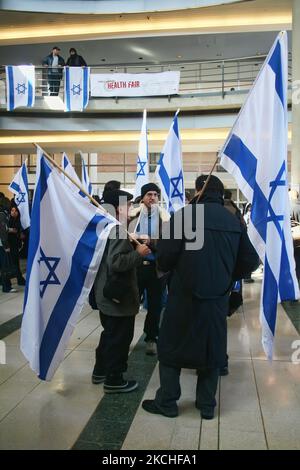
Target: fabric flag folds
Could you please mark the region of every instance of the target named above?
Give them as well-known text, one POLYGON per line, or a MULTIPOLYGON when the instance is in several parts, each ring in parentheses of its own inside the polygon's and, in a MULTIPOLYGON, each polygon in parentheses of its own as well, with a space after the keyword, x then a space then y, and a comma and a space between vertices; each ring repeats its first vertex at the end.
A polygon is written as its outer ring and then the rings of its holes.
POLYGON ((6 80, 7 102, 7 110, 12 111, 19 107, 33 107, 35 100, 35 70, 34 66, 21 65, 23 66, 6 66, 6 80))
POLYGON ((107 214, 102 212, 68 187, 58 170, 50 165, 39 149, 38 153, 36 186, 33 202, 24 305, 24 312, 21 331, 21 350, 41 380, 51 380, 64 355, 64 351, 94 281, 105 247, 110 230, 117 222, 107 214))
POLYGON ((162 192, 163 197, 166 203, 169 213, 172 213, 181 208, 185 205, 185 197, 183 173, 181 144, 178 125, 178 110, 175 115, 159 160, 156 172, 156 177, 159 182, 162 192))
POLYGON ((25 161, 16 174, 13 180, 9 186, 9 190, 15 195, 14 200, 19 209, 20 215, 20 220, 23 230, 26 230, 30 225, 30 216, 29 197, 28 184, 27 169, 25 161))
POLYGON ((65 111, 69 112, 72 111, 83 111, 87 107, 89 100, 89 91, 90 69, 89 67, 65 67, 65 83, 64 87, 65 107, 65 111))
MULTIPOLYGON (((81 186, 81 182, 78 176, 77 175, 75 170, 66 154, 67 153, 63 153, 62 158, 62 162, 61 166, 68 175, 80 186, 81 186)), ((72 188, 70 189, 77 191, 78 193, 78 188, 74 185, 70 179, 63 175, 63 179, 64 179, 66 184, 72 188)))
POLYGON ((149 182, 149 173, 148 152, 147 131, 147 127, 146 123, 147 113, 144 109, 143 119, 140 137, 138 153, 137 166, 136 178, 135 187, 135 191, 134 198, 141 196, 141 187, 149 182))
POLYGON ((240 189, 252 205, 251 215, 248 230, 251 241, 264 264, 264 274, 261 301, 262 342, 267 358, 272 359, 277 309, 278 302, 299 299, 299 290, 296 275, 290 221, 290 213, 288 193, 287 141, 288 134, 287 113, 288 62, 287 33, 282 31, 277 38, 261 70, 229 136, 220 154, 222 166, 234 176, 240 189))

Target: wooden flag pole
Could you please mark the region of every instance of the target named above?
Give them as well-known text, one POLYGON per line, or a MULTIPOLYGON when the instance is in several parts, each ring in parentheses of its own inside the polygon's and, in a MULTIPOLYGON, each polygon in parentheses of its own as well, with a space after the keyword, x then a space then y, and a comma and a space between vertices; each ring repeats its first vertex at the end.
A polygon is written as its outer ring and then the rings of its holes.
MULTIPOLYGON (((47 152, 46 153, 44 149, 42 149, 43 153, 47 159, 51 162, 51 164, 67 177, 81 192, 87 196, 92 203, 99 208, 101 212, 110 215, 93 197, 89 195, 87 191, 78 184, 68 173, 63 170, 47 152)), ((126 232, 128 235, 131 241, 137 244, 137 245, 141 245, 141 243, 130 235, 128 231, 126 229, 126 232)), ((41 148, 38 144, 34 143, 33 145, 37 148, 39 147, 41 148)))
POLYGON ((206 188, 212 174, 217 164, 219 157, 218 155, 215 161, 207 178, 203 187, 200 191, 197 196, 196 203, 198 203, 204 192, 206 188))

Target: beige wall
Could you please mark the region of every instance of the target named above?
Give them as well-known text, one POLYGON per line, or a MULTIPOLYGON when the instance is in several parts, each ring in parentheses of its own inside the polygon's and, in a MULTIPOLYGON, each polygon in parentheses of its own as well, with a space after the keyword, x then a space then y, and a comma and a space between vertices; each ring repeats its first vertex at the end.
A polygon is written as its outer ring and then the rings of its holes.
POLYGON ((2 156, 1 154, 0 159, 0 192, 3 192, 7 197, 12 198, 12 194, 8 189, 8 185, 12 180, 15 172, 15 168, 2 168, 6 166, 19 165, 20 165, 20 160, 21 162, 20 156, 16 156, 12 155, 8 156, 2 156))
MULTIPOLYGON (((116 179, 121 181, 127 187, 131 187, 134 185, 136 168, 136 159, 137 157, 135 153, 99 153, 97 158, 98 166, 98 176, 97 181, 91 181, 102 189, 105 182, 111 179, 116 179), (125 172, 124 169, 124 161, 125 163, 125 172)), ((215 160, 216 156, 216 152, 183 152, 183 162, 185 177, 185 184, 187 188, 193 188, 195 179, 200 174, 209 172, 215 160)), ((4 192, 9 198, 12 194, 8 191, 7 186, 12 179, 14 174, 20 166, 21 160, 20 155, 16 155, 0 156, 0 191, 4 192), (15 165, 15 168, 2 168, 7 165, 15 165)), ((236 186, 230 176, 225 173, 218 173, 226 186, 231 188, 236 186)), ((32 190, 34 184, 35 176, 31 173, 29 176, 29 186, 32 190)), ((75 164, 75 158, 74 153, 68 153, 68 157, 73 165, 75 164)), ((55 154, 55 161, 60 164, 61 160, 61 154, 55 154)), ((290 166, 291 156, 289 151, 288 165, 290 170, 290 166)), ((154 173, 151 173, 151 179, 154 180, 154 173)))

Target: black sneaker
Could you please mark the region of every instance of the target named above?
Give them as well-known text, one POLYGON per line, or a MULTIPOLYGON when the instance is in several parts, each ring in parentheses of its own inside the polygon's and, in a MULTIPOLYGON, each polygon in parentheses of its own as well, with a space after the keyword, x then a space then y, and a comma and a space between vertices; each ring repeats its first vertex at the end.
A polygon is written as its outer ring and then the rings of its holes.
POLYGON ((93 374, 92 377, 92 383, 95 384, 100 384, 104 383, 106 376, 104 375, 99 375, 93 374))
POLYGON ((104 387, 103 388, 105 393, 110 394, 124 393, 128 393, 133 391, 138 388, 138 382, 134 380, 130 380, 130 381, 123 380, 120 384, 115 385, 111 385, 107 382, 104 383, 104 387))
POLYGON ((195 401, 195 406, 200 412, 201 418, 206 420, 210 420, 214 418, 214 407, 208 408, 204 409, 206 410, 201 410, 201 407, 195 401))
POLYGON ((214 417, 214 409, 211 411, 204 411, 206 412, 200 411, 201 417, 202 419, 207 420, 212 420, 214 417))
POLYGON ((205 408, 200 408, 202 407, 198 405, 197 401, 195 401, 195 406, 200 412, 201 418, 204 419, 213 419, 215 415, 215 407, 217 406, 217 402, 215 400, 215 405, 210 407, 206 406, 205 408))
POLYGON ((144 400, 142 403, 142 408, 146 411, 153 414, 159 414, 166 417, 173 418, 177 417, 178 415, 178 411, 175 411, 171 413, 166 413, 159 409, 156 405, 155 400, 144 400))

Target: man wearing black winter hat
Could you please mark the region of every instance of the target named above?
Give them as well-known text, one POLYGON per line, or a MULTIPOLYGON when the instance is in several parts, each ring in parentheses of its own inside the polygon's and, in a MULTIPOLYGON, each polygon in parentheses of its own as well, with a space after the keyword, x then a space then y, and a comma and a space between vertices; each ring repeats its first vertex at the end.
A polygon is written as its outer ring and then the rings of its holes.
POLYGON ((210 179, 202 196, 198 198, 199 194, 205 183, 207 175, 203 175, 196 180, 196 189, 198 193, 189 205, 172 215, 167 232, 171 234, 171 238, 159 240, 157 248, 157 262, 162 271, 171 271, 171 281, 167 304, 160 330, 158 345, 158 353, 160 376, 160 385, 154 400, 145 400, 142 405, 147 412, 161 415, 172 418, 178 415, 177 402, 181 396, 180 381, 181 368, 195 369, 198 373, 196 396, 196 406, 200 411, 202 419, 213 419, 216 402, 215 397, 220 369, 226 360, 226 352, 228 299, 234 281, 242 278, 244 274, 258 267, 258 257, 248 237, 245 226, 225 208, 223 199, 224 189, 222 182, 213 175, 210 179), (202 248, 192 246, 185 236, 176 238, 172 235, 178 219, 195 227, 201 223, 204 230, 204 240, 202 248), (198 218, 200 208, 204 210, 204 218, 198 218), (199 208, 198 204, 204 207, 199 208))
POLYGON ((157 342, 162 304, 163 287, 161 281, 157 276, 155 246, 161 232, 162 223, 169 220, 169 214, 157 204, 160 191, 159 187, 154 183, 149 183, 142 186, 141 191, 141 202, 140 206, 131 212, 132 221, 130 225, 130 231, 132 231, 139 237, 148 239, 147 243, 152 248, 152 252, 144 259, 142 265, 137 269, 140 297, 146 292, 147 300, 147 313, 145 321, 144 328, 146 347, 146 354, 154 356, 157 352, 156 342, 157 342))

